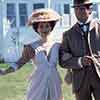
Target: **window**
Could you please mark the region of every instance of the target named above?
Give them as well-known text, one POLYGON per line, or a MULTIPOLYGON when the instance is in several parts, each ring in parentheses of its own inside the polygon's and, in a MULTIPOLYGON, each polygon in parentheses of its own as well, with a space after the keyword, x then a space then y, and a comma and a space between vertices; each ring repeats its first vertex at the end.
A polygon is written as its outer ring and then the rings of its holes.
POLYGON ((93 9, 93 17, 96 18, 99 16, 98 13, 98 4, 94 4, 93 7, 92 11, 93 9))
POLYGON ((45 7, 44 3, 38 3, 33 5, 33 11, 35 9, 44 8, 45 7))
POLYGON ((69 4, 64 4, 64 14, 70 14, 70 8, 69 4))
POLYGON ((93 6, 93 11, 96 11, 98 6, 99 5, 95 4, 93 6))
POLYGON ((9 21, 11 25, 11 27, 16 27, 16 13, 15 4, 13 3, 8 3, 7 6, 7 18, 9 21))
POLYGON ((25 26, 28 18, 27 13, 27 4, 23 3, 20 3, 19 6, 19 14, 20 26, 25 26))

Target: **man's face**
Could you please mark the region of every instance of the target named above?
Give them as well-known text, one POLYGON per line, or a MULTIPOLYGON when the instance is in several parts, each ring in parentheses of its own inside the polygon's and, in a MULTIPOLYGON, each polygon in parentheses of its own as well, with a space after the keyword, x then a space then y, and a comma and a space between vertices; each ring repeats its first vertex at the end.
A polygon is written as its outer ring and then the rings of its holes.
POLYGON ((89 16, 92 12, 92 6, 88 5, 82 5, 84 6, 79 6, 74 8, 75 12, 75 14, 78 20, 81 22, 85 23, 87 20, 89 16))

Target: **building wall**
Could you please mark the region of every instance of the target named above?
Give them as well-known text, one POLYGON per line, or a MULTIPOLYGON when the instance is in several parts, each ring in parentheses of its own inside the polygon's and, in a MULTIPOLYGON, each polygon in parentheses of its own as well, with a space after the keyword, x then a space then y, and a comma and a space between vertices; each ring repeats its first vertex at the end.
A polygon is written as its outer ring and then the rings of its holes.
MULTIPOLYGON (((0 21, 1 19, 0 28, 1 26, 0 31, 0 41, 2 41, 0 45, 0 46, 2 49, 1 53, 3 57, 4 57, 6 61, 16 61, 21 55, 23 49, 23 45, 34 41, 33 40, 34 37, 32 29, 27 28, 27 26, 20 26, 20 22, 19 19, 20 21, 19 10, 19 4, 22 3, 26 3, 27 5, 27 16, 29 17, 33 10, 33 5, 38 3, 43 4, 44 2, 44 7, 47 8, 51 8, 55 10, 60 13, 61 16, 66 17, 67 20, 69 18, 68 14, 64 14, 64 4, 68 4, 69 2, 69 5, 71 1, 69 0, 61 0, 57 1, 55 0, 51 0, 51 2, 48 0, 4 0, 4 1, 0 3, 3 6, 0 6, 0 10, 1 8, 2 13, 0 13, 0 21), (7 4, 9 3, 13 3, 15 6, 15 15, 16 23, 16 27, 11 27, 11 23, 12 23, 11 21, 7 20, 7 4)), ((58 21, 57 27, 60 27, 60 25, 65 26, 63 25, 65 24, 61 23, 66 21, 62 19, 59 23, 58 21)), ((69 23, 70 22, 66 23, 69 24, 69 23)))
MULTIPOLYGON (((1 10, 0 17, 0 46, 1 48, 2 46, 2 42, 1 44, 2 38, 2 4, 0 2, 0 12, 1 10)), ((2 51, 0 47, 0 53, 1 54, 2 51)), ((1 56, 2 55, 0 55, 0 56, 1 56)))
POLYGON ((60 23, 60 26, 65 27, 69 27, 70 25, 70 7, 71 9, 70 5, 72 2, 72 0, 59 0, 59 2, 56 2, 56 0, 53 0, 55 1, 51 3, 52 7, 50 7, 54 9, 62 16, 62 20, 61 18, 59 25, 60 23), (64 9, 64 5, 68 6, 67 7, 66 12, 64 9))
MULTIPOLYGON (((1 10, 0 15, 0 47, 1 47, 0 51, 0 55, 2 54, 4 58, 8 61, 12 61, 13 58, 14 62, 16 60, 20 57, 23 49, 23 45, 26 44, 33 42, 35 40, 33 40, 35 32, 32 31, 32 29, 27 27, 27 25, 25 26, 20 26, 20 22, 19 9, 19 5, 20 3, 24 3, 27 4, 27 17, 29 17, 33 10, 33 5, 38 3, 43 4, 44 4, 45 9, 46 8, 51 8, 57 11, 62 17, 62 19, 58 22, 56 26, 58 30, 60 26, 61 27, 65 29, 66 27, 66 29, 70 27, 76 22, 76 18, 74 12, 72 7, 71 9, 72 0, 51 0, 51 3, 50 0, 3 0, 3 2, 0 2, 0 12, 1 10), (11 27, 10 23, 7 19, 7 3, 13 3, 15 4, 16 22, 16 27, 11 27), (64 11, 64 7, 66 8, 64 11)), ((99 10, 98 8, 99 16, 100 18, 100 9, 99 10)), ((98 5, 99 9, 100 7, 100 5, 99 7, 98 5)))
MULTIPOLYGON (((3 21, 2 19, 3 23, 5 22, 7 14, 6 11, 7 13, 7 5, 6 7, 7 3, 14 3, 15 4, 16 14, 16 26, 15 29, 13 27, 12 30, 15 30, 16 28, 16 27, 19 28, 20 27, 21 28, 19 24, 20 24, 19 21, 19 8, 18 7, 19 3, 26 3, 27 5, 27 16, 29 17, 32 12, 33 8, 33 4, 40 3, 44 3, 46 9, 47 8, 50 6, 50 8, 52 8, 58 12, 59 12, 61 16, 69 20, 70 16, 69 18, 69 14, 64 14, 64 4, 70 4, 71 2, 71 0, 61 0, 57 1, 55 0, 51 0, 51 4, 49 6, 49 2, 48 4, 49 0, 5 0, 2 2, 2 6, 3 12, 2 11, 3 21)), ((61 25, 66 24, 66 25, 70 23, 67 21, 69 23, 63 23, 67 20, 63 19, 65 20, 62 20, 61 24, 60 22, 61 25)), ((3 30, 0 30, 1 31, 3 31, 5 27, 3 24, 3 30)))
POLYGON ((98 7, 99 18, 100 20, 100 3, 98 7))

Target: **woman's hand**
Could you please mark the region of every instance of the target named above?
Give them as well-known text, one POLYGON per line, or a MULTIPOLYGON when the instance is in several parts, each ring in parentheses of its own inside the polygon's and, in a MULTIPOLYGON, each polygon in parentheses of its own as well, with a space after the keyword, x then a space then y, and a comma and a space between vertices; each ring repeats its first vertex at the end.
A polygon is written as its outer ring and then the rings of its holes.
POLYGON ((0 69, 0 75, 5 75, 5 73, 6 75, 5 70, 0 69))
POLYGON ((16 71, 11 67, 8 68, 4 70, 0 69, 0 75, 5 75, 16 71))

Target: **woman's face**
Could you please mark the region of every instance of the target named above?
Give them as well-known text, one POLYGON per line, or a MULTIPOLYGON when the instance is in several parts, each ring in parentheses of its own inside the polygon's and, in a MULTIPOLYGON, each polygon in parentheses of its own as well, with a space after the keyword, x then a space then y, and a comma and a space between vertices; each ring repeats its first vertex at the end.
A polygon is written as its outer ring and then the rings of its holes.
POLYGON ((40 35, 48 35, 51 31, 52 30, 51 25, 49 22, 42 22, 38 23, 38 25, 37 30, 40 35))

